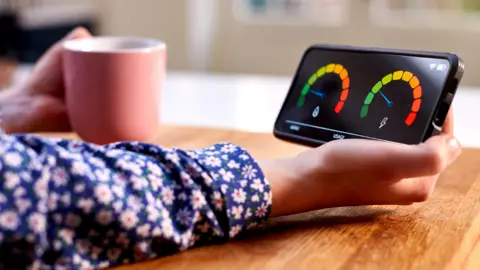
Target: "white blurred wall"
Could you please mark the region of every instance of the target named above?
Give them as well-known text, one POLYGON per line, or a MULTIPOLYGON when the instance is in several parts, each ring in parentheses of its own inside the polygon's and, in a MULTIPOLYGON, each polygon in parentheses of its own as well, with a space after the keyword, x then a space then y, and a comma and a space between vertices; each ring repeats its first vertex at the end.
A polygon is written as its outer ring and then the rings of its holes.
POLYGON ((172 69, 182 69, 190 67, 187 60, 187 25, 186 14, 188 5, 186 0, 91 0, 96 6, 99 18, 100 28, 101 33, 116 35, 133 35, 146 36, 161 39, 167 42, 168 58, 168 66, 172 69))
MULTIPOLYGON (((369 5, 367 0, 352 0, 352 11, 350 21, 347 25, 339 27, 320 27, 312 25, 252 25, 240 23, 232 14, 232 0, 93 0, 96 4, 100 15, 101 29, 103 33, 114 34, 143 35, 165 40, 168 45, 169 69, 205 69, 217 72, 254 73, 292 75, 305 48, 314 43, 335 43, 366 46, 446 51, 459 54, 466 63, 466 72, 463 84, 480 85, 480 75, 480 54, 476 52, 480 46, 480 31, 467 26, 448 24, 448 28, 444 27, 430 28, 421 25, 410 27, 381 27, 373 25, 369 17, 369 5), (208 12, 211 21, 204 22, 205 16, 192 16, 191 1, 203 1, 214 5, 197 5, 198 12, 208 12), (205 34, 208 39, 201 39, 198 30, 205 34), (194 51, 196 41, 198 51, 194 51), (205 50, 207 45, 212 50, 205 50)), ((443 20, 437 23, 447 25, 443 20)), ((480 25, 480 19, 476 22, 480 25)))

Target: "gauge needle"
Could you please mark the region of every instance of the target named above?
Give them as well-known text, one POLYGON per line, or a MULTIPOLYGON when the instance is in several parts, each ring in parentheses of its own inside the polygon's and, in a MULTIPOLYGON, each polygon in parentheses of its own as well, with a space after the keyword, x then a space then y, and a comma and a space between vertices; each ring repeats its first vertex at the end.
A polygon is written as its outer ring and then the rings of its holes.
POLYGON ((385 100, 386 101, 388 106, 391 107, 392 107, 393 103, 384 95, 382 91, 379 91, 379 92, 385 100))
POLYGON ((318 96, 323 99, 325 96, 325 94, 323 93, 311 90, 310 91, 310 92, 318 96))

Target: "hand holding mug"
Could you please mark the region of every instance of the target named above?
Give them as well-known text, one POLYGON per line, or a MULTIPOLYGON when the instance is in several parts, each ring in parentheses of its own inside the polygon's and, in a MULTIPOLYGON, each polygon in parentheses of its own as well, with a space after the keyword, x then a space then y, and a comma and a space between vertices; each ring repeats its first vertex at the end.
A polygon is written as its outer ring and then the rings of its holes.
POLYGON ((64 74, 62 64, 63 46, 63 42, 67 40, 91 38, 93 36, 85 29, 80 27, 75 29, 64 38, 52 46, 40 59, 36 64, 25 82, 15 88, 0 93, 0 116, 2 120, 2 128, 9 133, 52 132, 67 131, 71 131, 65 99, 64 74))

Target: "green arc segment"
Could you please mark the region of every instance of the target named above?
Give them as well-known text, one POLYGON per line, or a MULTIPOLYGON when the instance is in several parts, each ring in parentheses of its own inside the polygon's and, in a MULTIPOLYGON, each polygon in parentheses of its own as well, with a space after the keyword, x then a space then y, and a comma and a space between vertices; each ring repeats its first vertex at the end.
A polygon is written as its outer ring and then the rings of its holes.
POLYGON ((373 99, 375 96, 376 95, 372 92, 368 93, 368 94, 364 102, 365 105, 370 105, 373 100, 373 99))
POLYGON ((365 104, 365 105, 362 106, 361 113, 361 117, 363 118, 367 116, 368 112, 369 106, 365 104))
POLYGON ((383 85, 381 81, 380 81, 376 83, 374 87, 373 87, 371 92, 375 94, 379 91, 380 91, 383 85))
POLYGON ((305 96, 310 90, 310 86, 311 85, 307 84, 303 87, 301 94, 303 94, 300 96, 305 96))

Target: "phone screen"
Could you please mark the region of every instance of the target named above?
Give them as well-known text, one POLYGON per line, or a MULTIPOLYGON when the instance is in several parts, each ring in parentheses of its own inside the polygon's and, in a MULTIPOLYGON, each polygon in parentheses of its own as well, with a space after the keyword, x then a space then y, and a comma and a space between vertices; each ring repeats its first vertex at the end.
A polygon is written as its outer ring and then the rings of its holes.
POLYGON ((448 59, 402 55, 390 53, 327 50, 314 48, 306 51, 284 105, 275 125, 277 131, 324 142, 347 138, 363 138, 414 144, 420 143, 431 121, 437 104, 442 94, 451 67, 448 59))

